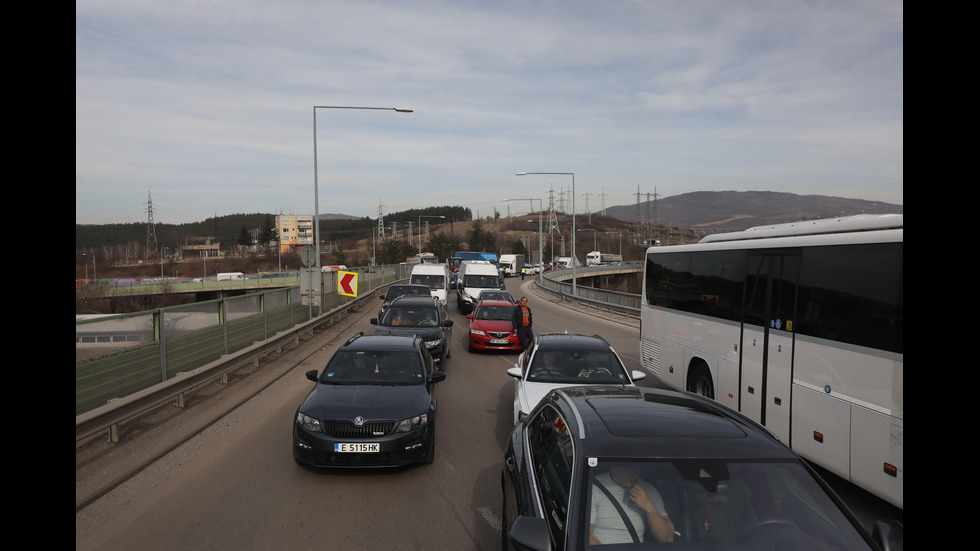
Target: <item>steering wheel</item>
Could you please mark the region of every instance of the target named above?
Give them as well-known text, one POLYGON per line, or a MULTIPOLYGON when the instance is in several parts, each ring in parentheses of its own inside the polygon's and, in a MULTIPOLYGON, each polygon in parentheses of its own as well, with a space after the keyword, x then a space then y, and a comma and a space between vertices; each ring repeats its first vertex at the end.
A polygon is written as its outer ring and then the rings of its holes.
POLYGON ((743 530, 736 539, 739 541, 748 539, 750 534, 758 530, 759 530, 771 527, 781 527, 798 529, 798 526, 792 521, 788 519, 780 517, 772 517, 768 518, 762 519, 750 525, 743 530))
MULTIPOLYGON (((601 378, 600 375, 606 375, 612 377, 611 371, 606 368, 600 367, 593 370, 589 373, 587 378, 601 378)), ((581 376, 586 371, 584 370, 578 375, 581 376)))

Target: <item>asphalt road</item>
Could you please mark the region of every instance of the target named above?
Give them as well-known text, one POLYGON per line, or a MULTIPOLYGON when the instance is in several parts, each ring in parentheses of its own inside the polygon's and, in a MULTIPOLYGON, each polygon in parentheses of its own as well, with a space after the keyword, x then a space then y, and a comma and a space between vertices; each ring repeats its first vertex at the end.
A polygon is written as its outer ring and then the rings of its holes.
MULTIPOLYGON (((278 549, 385 550, 487 550, 500 548, 500 467, 511 424, 513 380, 504 373, 517 359, 514 353, 467 353, 465 343, 468 324, 450 295, 449 308, 455 323, 446 381, 439 383, 436 456, 435 463, 388 470, 318 471, 296 465, 291 456, 291 427, 295 410, 313 385, 303 374, 310 369, 321 369, 338 345, 355 331, 369 332, 378 304, 369 303, 345 322, 319 334, 267 364, 233 376, 228 385, 214 385, 189 398, 183 410, 167 406, 122 430, 123 441, 113 445, 98 439, 76 449, 76 551, 110 550, 234 549, 238 551, 278 549)), ((630 369, 638 369, 638 326, 607 320, 594 313, 575 311, 528 291, 537 332, 560 331, 598 333, 609 339, 630 369)), ((888 514, 880 500, 863 514, 879 517, 888 514)), ((522 295, 521 279, 511 278, 506 285, 516 297, 522 295)), ((658 386, 654 378, 647 377, 644 386, 658 386)), ((856 500, 869 500, 859 493, 856 500)))

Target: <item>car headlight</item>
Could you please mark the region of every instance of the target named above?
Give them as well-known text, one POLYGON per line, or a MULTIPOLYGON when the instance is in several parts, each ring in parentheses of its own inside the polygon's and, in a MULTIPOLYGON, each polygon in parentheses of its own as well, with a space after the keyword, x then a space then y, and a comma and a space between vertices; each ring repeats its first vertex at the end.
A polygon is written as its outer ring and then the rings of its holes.
POLYGON ((399 421, 396 427, 396 432, 409 432, 427 424, 428 421, 427 414, 420 415, 399 421))
POLYGON ((302 413, 298 413, 296 423, 302 428, 311 432, 321 432, 321 424, 319 420, 302 413))
POLYGON ((484 331, 476 329, 472 329, 471 328, 470 333, 475 335, 486 336, 486 334, 484 331))
POLYGON ((444 339, 441 338, 439 339, 427 341, 425 343, 428 348, 434 348, 442 344, 444 339))

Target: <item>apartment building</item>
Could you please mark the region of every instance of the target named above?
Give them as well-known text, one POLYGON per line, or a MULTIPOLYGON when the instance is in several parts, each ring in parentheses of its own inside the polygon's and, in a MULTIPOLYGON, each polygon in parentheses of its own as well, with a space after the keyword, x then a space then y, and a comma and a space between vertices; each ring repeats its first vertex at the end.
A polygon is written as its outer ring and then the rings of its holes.
POLYGON ((298 252, 305 246, 314 244, 314 236, 313 215, 283 215, 281 214, 276 216, 276 224, 279 234, 280 252, 298 252))

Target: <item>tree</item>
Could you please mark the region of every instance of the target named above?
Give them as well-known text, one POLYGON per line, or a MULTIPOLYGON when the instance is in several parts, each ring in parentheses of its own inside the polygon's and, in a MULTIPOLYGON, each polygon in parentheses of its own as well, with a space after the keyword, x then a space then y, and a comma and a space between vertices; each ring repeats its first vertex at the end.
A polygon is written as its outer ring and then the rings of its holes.
POLYGON ((411 243, 396 239, 391 239, 382 243, 377 252, 377 264, 396 264, 405 262, 407 258, 414 256, 417 252, 411 243))
POLYGON ((258 239, 259 243, 264 249, 268 248, 271 243, 278 240, 278 230, 271 215, 266 215, 265 220, 259 230, 259 237, 258 239))
POLYGON ((490 232, 482 230, 480 227, 475 227, 472 231, 469 240, 469 250, 472 251, 493 252, 497 252, 497 247, 495 238, 490 232))
POLYGON ((442 232, 438 232, 430 235, 424 246, 424 250, 435 254, 438 259, 443 260, 451 258, 454 252, 460 248, 460 240, 455 237, 448 237, 442 232))
POLYGON ((521 254, 525 255, 525 258, 528 259, 532 258, 527 249, 524 242, 519 239, 514 242, 512 248, 513 254, 521 254))
POLYGON ((236 240, 237 245, 242 249, 246 248, 251 245, 252 241, 250 233, 246 227, 247 226, 242 225, 240 231, 236 240))

